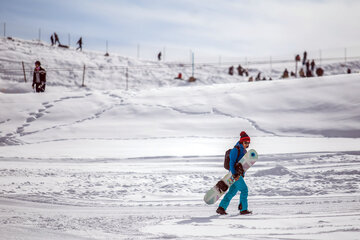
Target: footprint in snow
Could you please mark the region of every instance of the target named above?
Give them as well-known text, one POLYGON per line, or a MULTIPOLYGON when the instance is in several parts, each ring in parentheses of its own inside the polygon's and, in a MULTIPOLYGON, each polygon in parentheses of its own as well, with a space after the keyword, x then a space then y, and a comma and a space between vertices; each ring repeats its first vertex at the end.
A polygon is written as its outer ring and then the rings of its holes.
POLYGON ((26 121, 27 123, 35 121, 36 119, 36 118, 32 116, 26 119, 26 121))

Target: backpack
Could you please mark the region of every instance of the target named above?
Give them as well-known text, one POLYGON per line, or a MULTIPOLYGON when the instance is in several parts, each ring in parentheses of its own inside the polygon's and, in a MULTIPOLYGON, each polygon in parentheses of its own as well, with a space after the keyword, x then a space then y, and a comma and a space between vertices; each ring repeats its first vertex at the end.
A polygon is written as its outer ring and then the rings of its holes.
MULTIPOLYGON (((224 163, 224 168, 228 170, 230 170, 230 153, 232 149, 228 149, 225 154, 224 163)), ((236 159, 240 158, 239 157, 240 152, 240 148, 237 146, 234 147, 238 150, 237 158, 236 159)))

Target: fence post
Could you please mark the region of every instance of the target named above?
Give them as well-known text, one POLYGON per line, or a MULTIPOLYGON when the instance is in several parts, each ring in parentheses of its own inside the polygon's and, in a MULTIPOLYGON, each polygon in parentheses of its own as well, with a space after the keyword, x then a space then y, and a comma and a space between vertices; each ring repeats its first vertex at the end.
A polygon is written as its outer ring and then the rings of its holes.
POLYGON ((25 84, 27 82, 26 79, 26 75, 25 70, 24 63, 22 60, 22 65, 24 78, 25 84))
POLYGON ((270 56, 270 77, 272 80, 272 56, 270 56))
POLYGON ((192 77, 194 77, 194 52, 192 52, 192 77))
POLYGON ((128 89, 128 67, 126 67, 126 92, 128 89))
POLYGON ((86 86, 84 85, 85 75, 85 71, 86 67, 84 63, 83 72, 82 85, 82 87, 86 86))

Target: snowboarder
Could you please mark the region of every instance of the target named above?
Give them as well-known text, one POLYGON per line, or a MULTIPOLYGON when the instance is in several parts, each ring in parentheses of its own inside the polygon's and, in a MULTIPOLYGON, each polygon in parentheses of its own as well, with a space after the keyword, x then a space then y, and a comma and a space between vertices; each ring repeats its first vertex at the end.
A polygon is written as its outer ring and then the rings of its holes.
POLYGON ((81 52, 82 50, 82 37, 80 37, 80 38, 77 42, 77 43, 79 46, 80 47, 76 48, 77 51, 79 48, 81 52))
POLYGON ((158 61, 162 61, 161 60, 162 53, 160 51, 157 56, 158 57, 158 61))
POLYGON ((40 61, 36 61, 35 63, 35 67, 33 75, 33 79, 32 88, 35 89, 36 92, 43 92, 45 91, 46 79, 46 73, 45 69, 42 68, 41 65, 40 61))
POLYGON ((248 195, 248 189, 246 184, 244 180, 244 171, 242 165, 237 163, 246 153, 250 143, 250 137, 243 130, 240 134, 240 141, 238 141, 230 153, 230 170, 233 175, 234 179, 237 179, 235 183, 231 186, 226 194, 220 203, 218 208, 215 212, 221 215, 227 215, 226 210, 229 205, 231 200, 236 194, 239 190, 241 192, 240 197, 240 202, 238 206, 238 209, 242 215, 246 214, 250 214, 253 212, 248 210, 248 203, 247 199, 248 195))

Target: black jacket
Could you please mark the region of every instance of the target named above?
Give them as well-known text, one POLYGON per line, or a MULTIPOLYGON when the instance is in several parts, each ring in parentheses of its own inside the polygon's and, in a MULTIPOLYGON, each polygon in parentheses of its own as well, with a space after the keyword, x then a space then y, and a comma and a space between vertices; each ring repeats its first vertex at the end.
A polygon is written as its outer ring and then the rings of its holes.
POLYGON ((33 87, 35 84, 45 84, 46 82, 46 73, 45 68, 44 70, 41 66, 39 70, 34 69, 33 78, 33 85, 32 83, 33 87), (39 75, 39 80, 37 80, 37 75, 39 75))

